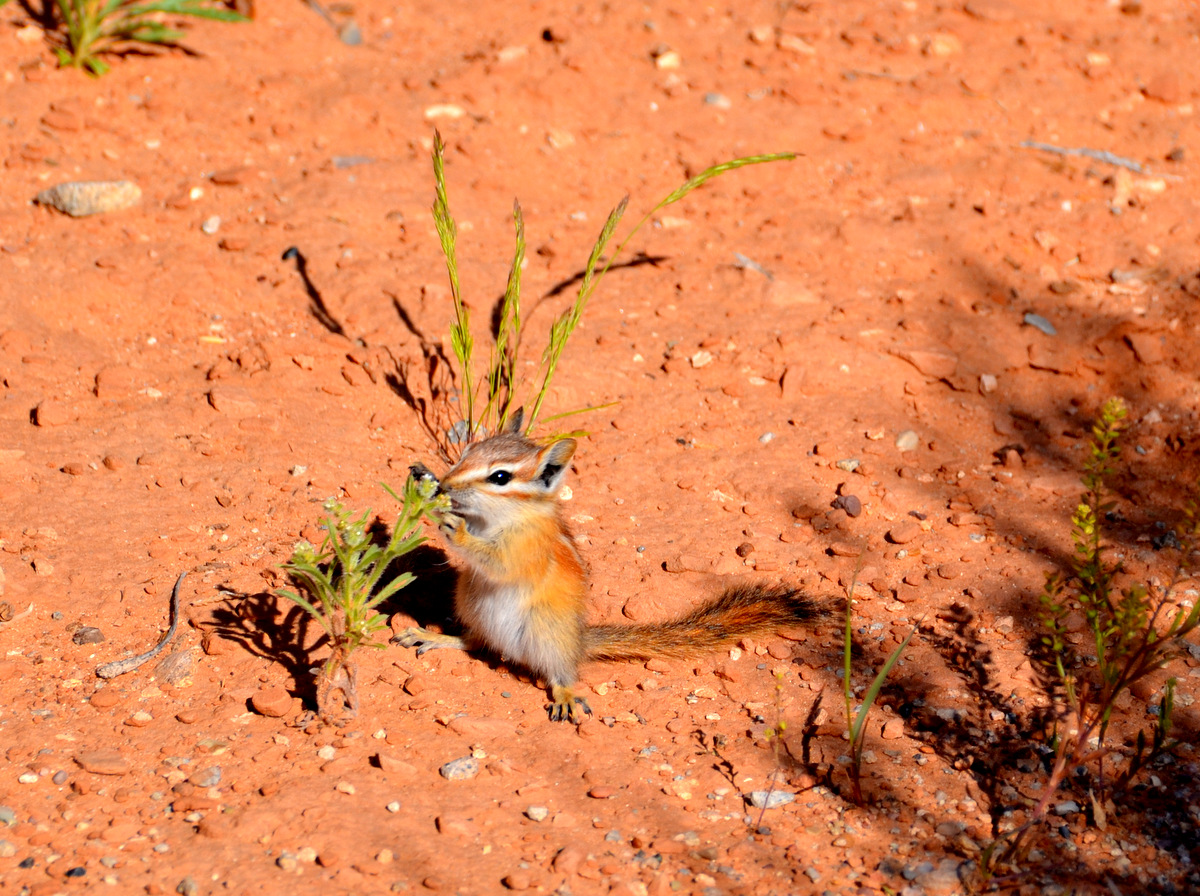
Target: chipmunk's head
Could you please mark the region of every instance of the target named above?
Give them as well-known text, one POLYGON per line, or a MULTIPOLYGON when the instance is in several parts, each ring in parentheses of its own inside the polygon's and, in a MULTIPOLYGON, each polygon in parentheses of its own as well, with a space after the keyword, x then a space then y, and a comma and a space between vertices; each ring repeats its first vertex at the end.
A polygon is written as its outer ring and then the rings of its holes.
POLYGON ((504 431, 469 446, 457 464, 441 479, 440 490, 451 498, 452 511, 463 518, 472 534, 484 537, 533 516, 557 515, 558 511, 558 493, 577 445, 575 440, 566 438, 541 446, 526 438, 521 431, 523 413, 519 409, 504 431))

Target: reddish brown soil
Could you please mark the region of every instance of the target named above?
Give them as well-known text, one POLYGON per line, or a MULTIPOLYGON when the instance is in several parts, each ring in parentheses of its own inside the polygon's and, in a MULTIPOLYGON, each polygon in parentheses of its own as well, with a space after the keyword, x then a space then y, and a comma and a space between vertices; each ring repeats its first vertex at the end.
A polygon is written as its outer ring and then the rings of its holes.
MULTIPOLYGON (((951 893, 966 888, 983 846, 1024 819, 1047 776, 1038 758, 1047 698, 1029 662, 1043 575, 1064 563, 1089 422, 1106 396, 1125 397, 1133 425, 1121 471, 1116 548, 1134 577, 1168 579, 1178 555, 1151 540, 1176 526, 1197 466, 1197 87, 1188 69, 1200 24, 1190 4, 1006 0, 696 4, 361 4, 352 10, 365 42, 351 48, 302 3, 264 0, 252 25, 195 24, 184 51, 125 56, 100 80, 62 69, 19 2, 0 10, 3 201, 0 205, 0 588, 16 617, 0 629, 0 893, 498 892, 502 887, 577 893, 951 893), (703 660, 587 667, 582 688, 597 716, 579 727, 548 723, 537 683, 485 659, 389 647, 360 656, 361 715, 343 729, 304 723, 320 649, 298 610, 271 597, 295 540, 313 536, 326 497, 395 519, 380 481, 399 486, 411 461, 440 465, 432 440, 400 393, 429 394, 425 354, 446 341, 450 296, 431 220, 433 126, 446 136, 451 205, 460 223, 462 276, 482 344, 511 259, 511 200, 522 201, 531 250, 523 279, 532 362, 610 207, 630 193, 631 222, 689 176, 729 157, 792 149, 802 158, 728 174, 659 215, 628 247, 656 260, 613 270, 590 306, 565 357, 549 410, 617 402, 587 418, 567 506, 589 565, 596 620, 652 619, 678 612, 738 574, 794 583, 831 602, 858 576, 856 685, 923 619, 869 726, 862 809, 847 788, 837 622, 703 660), (174 646, 192 659, 191 676, 172 686, 152 664, 104 684, 94 667, 149 647, 163 630, 171 585, 182 570, 185 623, 174 646), (144 190, 137 208, 74 220, 31 202, 39 190, 65 180, 127 178, 144 190), (1022 149, 1022 140, 1109 151, 1145 166, 1142 174, 1096 159, 1022 149), (743 802, 781 766, 776 788, 797 798, 761 814, 743 802), (480 775, 447 782, 438 768, 474 752, 480 775), (787 721, 786 752, 773 756, 763 729, 787 721), (859 517, 830 507, 839 490, 862 501, 859 517), (285 248, 305 257, 316 305, 285 248), (80 625, 100 628, 102 644, 74 644, 80 625), (1022 322, 1028 312, 1050 320, 1055 336, 1022 322), (279 718, 251 710, 275 694, 279 718)), ((1196 893, 1197 658, 1177 660, 1176 753, 1109 806, 1105 826, 1068 806, 1000 885, 1031 893, 1196 893)), ((425 621, 445 611, 450 575, 435 564, 394 606, 425 621)), ((1112 739, 1122 750, 1151 719, 1163 674, 1122 703, 1112 739)), ((1068 787, 1057 801, 1089 806, 1085 787, 1068 787)))

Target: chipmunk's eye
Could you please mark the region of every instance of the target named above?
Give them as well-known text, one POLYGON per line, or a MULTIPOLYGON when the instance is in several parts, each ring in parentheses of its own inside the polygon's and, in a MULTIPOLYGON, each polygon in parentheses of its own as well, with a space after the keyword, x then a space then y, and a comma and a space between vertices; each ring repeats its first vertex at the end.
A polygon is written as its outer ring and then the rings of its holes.
POLYGON ((512 480, 512 472, 501 469, 493 471, 487 478, 487 482, 499 486, 507 485, 512 480))

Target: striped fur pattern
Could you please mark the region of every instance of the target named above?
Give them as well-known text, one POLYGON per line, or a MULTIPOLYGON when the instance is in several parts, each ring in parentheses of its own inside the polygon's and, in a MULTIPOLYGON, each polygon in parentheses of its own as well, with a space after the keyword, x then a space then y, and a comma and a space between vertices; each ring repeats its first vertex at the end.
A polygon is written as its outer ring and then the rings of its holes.
POLYGON ((671 621, 638 625, 610 625, 590 626, 586 631, 585 655, 590 660, 643 660, 658 656, 684 658, 697 658, 746 637, 776 633, 782 629, 794 628, 818 619, 823 614, 815 602, 793 589, 756 583, 734 586, 688 613, 671 621))

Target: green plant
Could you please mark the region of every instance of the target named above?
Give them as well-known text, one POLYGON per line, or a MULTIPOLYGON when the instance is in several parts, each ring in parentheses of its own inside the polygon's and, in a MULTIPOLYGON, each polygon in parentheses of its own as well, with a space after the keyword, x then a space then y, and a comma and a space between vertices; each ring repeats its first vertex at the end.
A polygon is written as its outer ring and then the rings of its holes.
POLYGON ((866 690, 861 705, 855 710, 855 696, 852 680, 853 624, 853 597, 857 583, 857 568, 847 591, 843 643, 843 691, 846 723, 850 748, 849 774, 854 802, 860 806, 864 803, 861 785, 861 769, 866 729, 866 722, 885 680, 918 630, 919 621, 889 656, 866 690))
MULTIPOLYGON (((458 274, 456 250, 457 228, 449 209, 444 172, 444 142, 435 131, 432 156, 436 187, 433 215, 449 277, 455 316, 450 331, 451 350, 458 365, 462 399, 461 414, 465 427, 461 442, 470 442, 477 434, 501 430, 517 407, 528 405, 523 428, 527 434, 533 430, 564 350, 595 289, 634 235, 660 210, 676 202, 711 179, 732 170, 754 164, 793 159, 797 154, 788 152, 745 157, 712 166, 681 185, 646 213, 607 258, 603 256, 627 207, 628 197, 623 198, 608 216, 587 261, 574 302, 553 321, 541 359, 536 388, 524 403, 518 400, 515 376, 517 355, 524 332, 520 301, 521 272, 525 251, 524 225, 520 206, 515 202, 513 215, 516 240, 514 257, 501 305, 498 326, 488 365, 480 380, 474 372, 474 343, 470 328, 469 310, 463 302, 458 274), (477 391, 481 383, 484 389, 482 408, 477 391)), ((598 408, 588 407, 557 414, 548 421, 598 408)))
POLYGON ((276 592, 307 611, 328 636, 331 653, 318 674, 317 705, 323 720, 334 721, 343 713, 353 718, 358 708, 355 667, 350 658, 363 645, 380 648, 385 646, 370 639, 387 624, 375 608, 413 580, 411 572, 398 574, 380 588, 385 572, 395 560, 412 551, 425 540, 417 528, 422 516, 428 516, 444 498, 435 495, 436 482, 410 477, 406 482, 402 498, 385 485, 385 489, 403 505, 387 544, 377 543, 368 527, 370 510, 356 516, 332 498, 326 502, 325 537, 319 549, 304 541, 297 544, 289 561, 282 566, 298 589, 276 592))
POLYGON ((184 36, 182 31, 169 27, 160 20, 159 15, 185 16, 231 22, 246 21, 244 17, 213 0, 93 0, 55 0, 66 27, 65 46, 56 48, 60 65, 84 69, 97 76, 105 73, 110 68, 99 56, 119 52, 128 44, 138 43, 164 45, 174 45, 184 36))
POLYGON ((1200 531, 1195 502, 1188 503, 1180 560, 1173 581, 1161 588, 1134 582, 1123 589, 1116 587, 1122 564, 1108 559, 1103 523, 1115 506, 1107 486, 1120 456, 1120 440, 1126 409, 1121 399, 1106 401, 1092 430, 1090 450, 1082 478, 1084 494, 1072 517, 1073 557, 1065 574, 1050 573, 1040 599, 1039 620, 1043 629, 1040 660, 1056 690, 1056 719, 1051 741, 1054 759, 1047 784, 1025 823, 994 845, 985 858, 1020 856, 1031 831, 1041 822, 1071 770, 1095 762, 1099 794, 1091 794, 1095 815, 1102 820, 1104 791, 1121 791, 1152 758, 1168 748, 1175 679, 1168 679, 1149 740, 1141 729, 1124 769, 1109 786, 1105 780, 1103 759, 1114 750, 1106 744, 1108 729, 1119 697, 1136 683, 1166 665, 1181 648, 1184 640, 1200 623, 1200 603, 1187 608, 1176 600, 1177 586, 1190 567, 1200 531), (1069 642, 1067 617, 1076 607, 1083 614, 1094 655, 1089 661, 1078 655, 1069 642))

